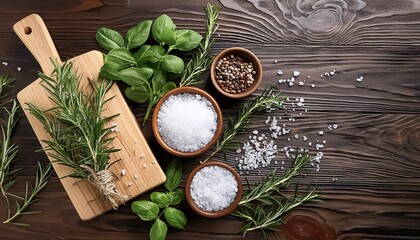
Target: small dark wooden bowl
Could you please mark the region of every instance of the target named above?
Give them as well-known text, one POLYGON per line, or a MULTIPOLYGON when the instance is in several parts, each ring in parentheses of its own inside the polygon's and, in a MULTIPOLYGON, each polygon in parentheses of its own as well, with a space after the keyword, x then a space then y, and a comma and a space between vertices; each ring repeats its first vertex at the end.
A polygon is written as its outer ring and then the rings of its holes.
POLYGON ((152 127, 155 138, 156 137, 157 141, 165 150, 174 155, 181 157, 193 157, 201 154, 208 150, 210 147, 216 143, 222 131, 222 124, 223 122, 221 109, 213 97, 206 92, 198 88, 192 87, 179 87, 181 88, 176 88, 166 93, 160 100, 157 104, 153 113, 152 120, 152 127), (217 115, 217 128, 215 134, 210 142, 204 147, 193 152, 182 152, 174 149, 165 143, 160 134, 158 130, 157 121, 158 115, 160 108, 166 99, 170 96, 178 94, 182 94, 183 93, 198 94, 204 97, 211 102, 217 115))
POLYGON ((232 98, 242 98, 247 96, 251 94, 256 90, 257 90, 262 80, 263 71, 261 62, 255 54, 248 50, 244 48, 234 47, 223 50, 216 55, 214 59, 210 68, 210 77, 212 82, 214 86, 219 92, 225 96, 232 98), (229 93, 223 90, 220 86, 216 79, 216 66, 218 61, 223 58, 231 55, 242 57, 246 61, 252 63, 256 72, 255 80, 252 85, 243 92, 239 93, 229 93))
POLYGON ((233 168, 228 165, 224 163, 218 162, 208 162, 203 164, 202 164, 195 168, 190 174, 187 180, 185 189, 185 193, 186 199, 189 205, 195 212, 204 217, 211 218, 217 218, 222 217, 230 213, 235 210, 239 203, 241 199, 243 190, 241 179, 239 175, 233 168), (219 211, 206 211, 198 207, 195 203, 191 196, 191 188, 190 188, 193 178, 197 172, 203 168, 210 166, 218 166, 226 169, 230 171, 234 175, 236 180, 238 184, 238 191, 235 199, 230 206, 226 208, 219 211))

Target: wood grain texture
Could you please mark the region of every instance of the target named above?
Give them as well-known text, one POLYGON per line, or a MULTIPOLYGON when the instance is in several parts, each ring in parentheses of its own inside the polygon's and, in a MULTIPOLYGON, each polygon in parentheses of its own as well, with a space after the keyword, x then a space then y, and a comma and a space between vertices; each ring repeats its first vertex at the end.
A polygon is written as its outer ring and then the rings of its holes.
MULTIPOLYGON (((269 128, 264 122, 268 116, 282 116, 282 121, 292 130, 289 135, 275 140, 279 147, 299 145, 316 154, 317 149, 307 143, 326 140, 319 172, 309 167, 306 177, 300 176, 299 181, 306 183, 315 182, 322 191, 323 202, 308 204, 288 214, 285 225, 276 232, 267 233, 267 239, 420 239, 420 3, 414 0, 312 0, 300 1, 248 0, 211 1, 222 6, 213 54, 227 47, 238 46, 247 48, 254 52, 263 63, 264 78, 257 95, 265 86, 272 85, 293 100, 298 97, 306 99, 304 109, 292 111, 293 107, 290 101, 286 103, 288 117, 284 116, 284 111, 269 113, 253 118, 248 132, 237 138, 244 143, 254 128, 265 133, 269 128), (294 86, 290 87, 285 83, 279 84, 277 80, 290 78, 294 70, 301 71, 294 86), (337 124, 338 128, 331 131, 327 130, 330 124, 337 124), (334 70, 335 74, 329 77, 323 74, 334 70), (289 122, 289 116, 295 116, 296 122, 289 122), (276 75, 279 68, 284 72, 282 76, 276 75), (355 80, 361 76, 365 77, 361 83, 355 80), (307 136, 309 141, 303 142, 302 135, 307 136), (303 87, 296 84, 305 79, 303 87), (299 140, 294 140, 294 134, 299 134, 299 140), (325 135, 318 135, 321 129, 325 135)), ((9 66, 0 65, 0 71, 18 79, 10 93, 9 99, 34 79, 39 67, 11 30, 12 24, 28 14, 36 11, 45 19, 62 59, 71 58, 92 49, 101 50, 94 39, 95 31, 102 26, 107 26, 124 33, 132 26, 145 19, 152 19, 163 13, 170 15, 179 28, 191 28, 203 33, 203 6, 208 2, 203 0, 195 1, 65 1, 33 3, 27 0, 5 2, 0 10, 0 62, 7 61, 9 66), (18 66, 23 67, 21 72, 15 71, 18 66)), ((32 224, 31 228, 23 229, 0 224, 0 239, 11 239, 147 239, 150 224, 142 222, 132 213, 128 205, 87 222, 80 221, 57 178, 54 177, 31 210, 43 210, 42 215, 24 216, 21 220, 32 224)), ((188 221, 185 232, 171 229, 167 239, 243 239, 236 232, 242 223, 231 216, 212 220, 201 218, 185 205, 188 221)), ((26 167, 20 172, 19 180, 34 179, 35 159, 46 161, 46 156, 33 152, 40 147, 26 119, 23 115, 15 133, 14 140, 22 147, 16 167, 26 167)), ((207 74, 201 87, 213 95, 226 114, 233 114, 242 102, 224 98, 212 87, 207 74)), ((281 167, 281 160, 287 168, 291 162, 281 151, 276 158, 278 164, 242 175, 244 183, 258 181, 274 167, 281 167)), ((142 130, 158 161, 164 166, 171 157, 155 142, 149 121, 142 130)), ((209 152, 200 157, 185 160, 182 187, 189 173, 209 152)), ((145 106, 128 102, 138 121, 144 117, 145 106)), ((227 163, 236 168, 235 158, 241 155, 227 151, 227 163)), ((246 239, 260 239, 264 236, 260 233, 250 233, 246 239)), ((23 193, 23 187, 18 184, 15 193, 23 193)), ((220 153, 214 160, 225 161, 220 153)), ((0 217, 5 215, 4 209, 0 207, 0 217)))

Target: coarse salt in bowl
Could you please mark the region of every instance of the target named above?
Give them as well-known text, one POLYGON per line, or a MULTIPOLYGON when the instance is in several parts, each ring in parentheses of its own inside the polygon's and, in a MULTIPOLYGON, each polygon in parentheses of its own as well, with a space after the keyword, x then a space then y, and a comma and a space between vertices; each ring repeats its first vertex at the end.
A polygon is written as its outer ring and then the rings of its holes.
POLYGON ((222 116, 221 111, 217 103, 209 94, 202 90, 194 87, 182 87, 171 90, 163 96, 156 106, 152 120, 152 125, 154 134, 157 140, 162 147, 169 152, 177 156, 184 157, 189 157, 196 156, 202 153, 215 143, 220 135, 222 128, 222 116))
POLYGON ((230 213, 237 207, 242 196, 242 184, 239 174, 231 167, 225 163, 215 162, 208 162, 201 165, 194 169, 189 176, 186 184, 185 193, 187 201, 193 210, 202 216, 210 218, 215 218, 224 216, 230 213))

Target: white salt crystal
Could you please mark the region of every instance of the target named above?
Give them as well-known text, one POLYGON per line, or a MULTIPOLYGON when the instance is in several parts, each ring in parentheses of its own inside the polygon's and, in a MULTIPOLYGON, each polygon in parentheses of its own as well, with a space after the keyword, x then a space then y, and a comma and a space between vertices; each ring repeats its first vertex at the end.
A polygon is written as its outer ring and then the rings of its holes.
POLYGON ((233 174, 228 170, 222 167, 216 166, 209 166, 201 169, 195 174, 191 183, 190 190, 191 197, 198 207, 206 211, 218 211, 226 208, 231 205, 235 198, 237 194, 238 188, 238 184, 233 174))
POLYGON ((310 84, 311 88, 315 88, 315 84, 311 84, 311 86, 310 84))
POLYGON ((289 82, 288 86, 289 84, 289 87, 291 87, 295 84, 293 82, 289 82))
POLYGON ((17 71, 20 72, 22 68, 21 67, 17 67, 17 71))
POLYGON ((277 75, 282 75, 283 74, 282 70, 278 70, 277 75))
POLYGON ((337 124, 333 124, 333 128, 336 129, 338 128, 338 125, 337 124))
POLYGON ((278 60, 275 60, 274 63, 278 63, 278 60))
POLYGON ((363 80, 363 76, 361 76, 355 80, 358 82, 361 82, 363 80))
POLYGON ((130 187, 131 187, 133 183, 132 182, 128 182, 127 186, 130 187))
POLYGON ((296 134, 294 135, 295 139, 298 139, 300 137, 298 136, 300 135, 296 134))
POLYGON ((318 134, 322 136, 324 133, 323 131, 319 131, 318 134))
POLYGON ((253 133, 253 134, 257 135, 255 134, 258 134, 258 130, 254 130, 253 133))
POLYGON ((134 174, 134 179, 138 179, 140 177, 136 174, 134 174))
POLYGON ((183 152, 193 152, 202 148, 208 144, 214 136, 217 126, 217 115, 211 102, 202 96, 197 94, 184 93, 168 97, 159 110, 157 122, 159 132, 162 138, 167 145, 176 150, 183 152))
POLYGON ((293 75, 294 77, 298 77, 300 74, 300 72, 298 71, 294 71, 293 75))
POLYGON ((119 132, 118 123, 115 122, 111 122, 111 131, 114 132, 119 132))
POLYGON ((9 64, 6 62, 2 62, 3 65, 6 66, 9 64))
POLYGON ((122 169, 121 171, 121 175, 124 176, 126 175, 126 169, 122 169))

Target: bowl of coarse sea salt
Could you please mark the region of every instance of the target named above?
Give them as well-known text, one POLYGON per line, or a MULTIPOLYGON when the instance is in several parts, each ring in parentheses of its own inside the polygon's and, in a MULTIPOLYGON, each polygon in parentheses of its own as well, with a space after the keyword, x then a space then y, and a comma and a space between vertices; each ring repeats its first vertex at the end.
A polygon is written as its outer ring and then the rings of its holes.
POLYGON ((216 218, 224 216, 235 210, 241 200, 243 188, 239 174, 231 167, 225 163, 217 162, 207 162, 207 163, 200 165, 193 170, 189 176, 186 183, 185 192, 186 199, 192 209, 197 213, 202 216, 210 218, 216 218))
POLYGON ((208 150, 211 146, 215 144, 222 131, 222 114, 220 108, 214 98, 204 91, 198 88, 192 87, 181 87, 172 90, 165 94, 157 104, 152 117, 152 124, 153 132, 159 144, 167 151, 174 155, 181 157, 191 157, 199 155, 208 150))

